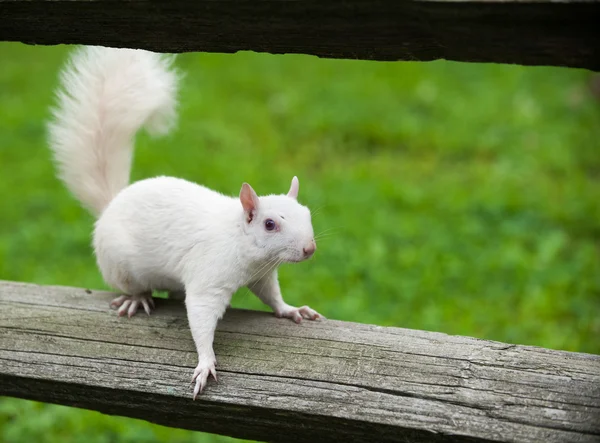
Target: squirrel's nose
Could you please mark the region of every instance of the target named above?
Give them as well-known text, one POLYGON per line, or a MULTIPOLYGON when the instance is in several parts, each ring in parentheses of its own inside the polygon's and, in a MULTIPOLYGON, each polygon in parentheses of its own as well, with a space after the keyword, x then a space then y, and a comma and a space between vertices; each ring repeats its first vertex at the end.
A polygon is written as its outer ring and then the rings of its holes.
POLYGON ((309 257, 313 255, 316 249, 316 244, 314 240, 312 240, 308 247, 303 248, 303 252, 305 256, 305 257, 309 257))

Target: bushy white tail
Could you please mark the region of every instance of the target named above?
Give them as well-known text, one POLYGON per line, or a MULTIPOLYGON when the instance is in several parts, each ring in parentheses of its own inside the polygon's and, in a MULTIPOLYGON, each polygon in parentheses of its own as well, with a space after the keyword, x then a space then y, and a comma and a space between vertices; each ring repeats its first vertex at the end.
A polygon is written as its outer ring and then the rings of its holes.
POLYGON ((53 110, 54 120, 49 125, 49 140, 60 177, 72 193, 95 215, 99 215, 118 192, 128 185, 133 152, 135 134, 143 125, 150 134, 158 135, 167 133, 176 122, 176 100, 178 76, 171 68, 172 58, 142 50, 95 47, 82 47, 74 52, 61 75, 61 85, 57 94, 57 107, 53 110))

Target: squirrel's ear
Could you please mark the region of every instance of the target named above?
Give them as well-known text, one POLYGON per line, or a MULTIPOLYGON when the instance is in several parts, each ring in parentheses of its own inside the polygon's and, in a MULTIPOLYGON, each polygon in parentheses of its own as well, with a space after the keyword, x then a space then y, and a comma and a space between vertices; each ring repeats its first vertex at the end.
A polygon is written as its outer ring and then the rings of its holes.
POLYGON ((294 176, 291 183, 291 186, 288 192, 287 196, 292 198, 297 199, 299 190, 299 182, 298 177, 294 176))
POLYGON ((243 208, 246 214, 246 218, 248 223, 252 221, 255 212, 258 208, 259 202, 258 196, 251 186, 247 183, 243 183, 240 193, 240 200, 243 208))

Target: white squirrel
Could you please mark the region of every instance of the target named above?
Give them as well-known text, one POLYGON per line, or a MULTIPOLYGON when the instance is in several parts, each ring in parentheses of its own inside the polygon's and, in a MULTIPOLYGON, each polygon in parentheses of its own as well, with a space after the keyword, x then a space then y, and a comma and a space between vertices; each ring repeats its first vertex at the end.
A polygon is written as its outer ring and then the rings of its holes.
POLYGON ((62 73, 53 120, 49 125, 49 142, 60 177, 72 193, 98 218, 94 228, 93 243, 98 266, 106 282, 123 294, 110 303, 122 315, 133 316, 141 305, 149 315, 153 307, 152 290, 184 292, 189 324, 198 355, 198 364, 193 374, 193 399, 203 390, 210 374, 217 380, 213 344, 215 329, 236 290, 245 285, 275 312, 275 316, 291 318, 298 323, 303 319, 317 320, 324 317, 307 306, 297 308, 283 302, 276 269, 282 262, 299 262, 312 256, 316 248, 309 209, 297 202, 299 183, 295 176, 287 195, 258 196, 248 183, 243 184, 238 198, 229 197, 183 179, 161 176, 129 184, 135 133, 143 127, 152 134, 165 134, 175 125, 178 75, 172 67, 172 58, 142 50, 95 47, 82 47, 75 51, 62 73))

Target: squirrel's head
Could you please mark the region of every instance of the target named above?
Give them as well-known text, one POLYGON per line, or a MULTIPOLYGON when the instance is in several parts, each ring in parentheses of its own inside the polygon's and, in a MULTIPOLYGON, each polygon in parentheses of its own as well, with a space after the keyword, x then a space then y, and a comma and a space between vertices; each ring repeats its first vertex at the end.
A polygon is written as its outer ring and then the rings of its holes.
POLYGON ((257 251, 252 251, 260 260, 273 260, 274 264, 278 262, 298 262, 310 258, 316 250, 310 210, 298 202, 299 180, 294 177, 287 195, 270 195, 258 197, 250 184, 244 183, 239 193, 244 215, 244 231, 250 238, 257 251))

